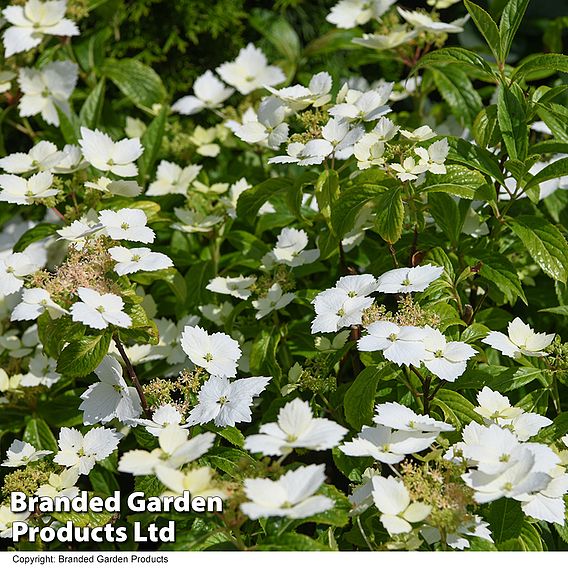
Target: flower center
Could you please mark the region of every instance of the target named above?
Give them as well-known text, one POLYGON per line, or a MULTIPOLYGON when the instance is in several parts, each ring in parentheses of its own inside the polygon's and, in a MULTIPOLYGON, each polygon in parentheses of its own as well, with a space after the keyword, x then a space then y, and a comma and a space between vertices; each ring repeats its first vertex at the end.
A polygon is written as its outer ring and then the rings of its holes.
POLYGON ((105 307, 103 305, 99 305, 96 309, 99 313, 104 313, 105 311, 105 307))
POLYGON ((141 256, 136 254, 132 256, 132 261, 136 262, 140 261, 141 257, 141 256))
POLYGON ((204 356, 205 361, 208 362, 212 361, 213 359, 213 355, 210 353, 206 353, 204 356))
POLYGON ((129 224, 125 222, 123 222, 120 227, 124 230, 128 230, 129 228, 129 224))
POLYGON ((217 402, 222 406, 228 403, 229 401, 229 399, 225 396, 221 396, 218 400, 217 402))

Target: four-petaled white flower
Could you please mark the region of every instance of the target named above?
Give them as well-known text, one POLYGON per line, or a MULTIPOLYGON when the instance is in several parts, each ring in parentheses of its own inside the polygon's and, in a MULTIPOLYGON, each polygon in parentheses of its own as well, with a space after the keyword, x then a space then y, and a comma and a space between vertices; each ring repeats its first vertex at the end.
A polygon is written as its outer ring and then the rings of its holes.
POLYGON ((53 498, 57 496, 61 496, 73 499, 79 494, 79 488, 75 486, 79 477, 79 473, 77 468, 64 469, 60 474, 52 473, 49 475, 48 482, 39 486, 35 495, 53 498))
POLYGON ((391 111, 387 103, 393 87, 393 83, 385 83, 376 89, 363 92, 353 89, 349 89, 345 95, 345 102, 340 102, 334 106, 329 110, 329 114, 334 117, 346 119, 350 121, 362 120, 363 121, 370 121, 375 120, 391 111))
POLYGON ((327 21, 335 25, 340 28, 347 29, 353 28, 359 25, 364 25, 372 19, 379 19, 397 0, 340 0, 331 10, 330 14, 326 17, 327 21))
POLYGON ((103 210, 99 212, 99 221, 108 235, 113 239, 118 240, 123 240, 140 242, 145 243, 152 243, 155 237, 155 233, 151 228, 147 227, 147 218, 145 213, 140 209, 125 208, 118 211, 108 210, 103 210))
POLYGON ((326 72, 320 72, 312 77, 307 88, 301 85, 295 85, 278 89, 267 87, 267 90, 284 103, 290 109, 295 112, 302 110, 311 105, 317 108, 326 104, 332 99, 330 93, 332 86, 332 77, 326 72))
POLYGON ((0 188, 3 188, 0 192, 0 201, 21 205, 31 205, 37 200, 54 196, 58 194, 58 190, 52 187, 53 177, 50 172, 40 172, 27 179, 11 174, 4 174, 0 175, 0 188))
POLYGON ((440 379, 452 382, 464 373, 467 365, 467 361, 476 354, 475 350, 465 342, 453 341, 448 342, 442 333, 439 330, 426 326, 424 340, 425 354, 422 361, 426 368, 440 379))
POLYGON ((402 164, 394 163, 389 164, 390 168, 398 173, 395 175, 402 181, 410 181, 417 180, 419 175, 424 173, 427 169, 422 160, 418 164, 410 155, 403 160, 402 164))
POLYGON ((272 149, 278 149, 282 143, 286 141, 288 137, 288 125, 284 122, 288 112, 286 107, 276 97, 268 97, 261 102, 257 113, 253 115, 248 116, 254 120, 248 120, 244 115, 242 124, 236 124, 233 129, 234 134, 240 139, 245 142, 253 144, 255 143, 265 145, 272 149))
POLYGON ((288 266, 295 267, 314 262, 319 256, 319 249, 305 249, 308 245, 308 235, 304 230, 292 228, 284 228, 277 237, 277 241, 274 249, 265 255, 262 260, 266 267, 270 267, 276 264, 284 264, 288 266))
POLYGON ((444 164, 449 151, 449 147, 447 139, 445 138, 436 142, 435 142, 427 148, 418 147, 414 150, 420 159, 418 165, 428 171, 434 174, 446 174, 446 168, 444 164))
POLYGON ((383 463, 392 464, 402 461, 406 455, 422 451, 430 446, 435 440, 438 432, 399 431, 381 425, 374 427, 364 426, 359 436, 339 447, 342 452, 350 456, 370 456, 383 463))
POLYGON ((70 309, 73 321, 80 322, 94 329, 105 329, 109 324, 126 328, 132 326, 132 321, 129 315, 123 311, 124 303, 121 297, 111 293, 101 294, 95 290, 84 287, 79 287, 77 293, 81 301, 73 304, 70 309))
POLYGON ((138 173, 138 168, 134 162, 142 155, 143 149, 138 138, 125 138, 119 141, 115 142, 107 134, 102 132, 97 129, 91 130, 85 127, 81 127, 81 138, 79 141, 84 157, 92 166, 101 171, 109 171, 120 177, 135 177, 138 173))
POLYGON ((162 160, 158 166, 156 174, 156 180, 151 183, 145 194, 149 196, 160 196, 170 194, 178 194, 185 195, 190 185, 195 179, 202 169, 202 165, 189 165, 183 168, 174 163, 162 160))
POLYGON ((209 69, 205 73, 196 79, 193 85, 194 95, 187 95, 176 101, 172 106, 172 110, 181 114, 188 115, 196 114, 205 109, 215 109, 221 107, 223 102, 233 94, 234 89, 226 87, 209 69))
POLYGON ((283 72, 279 67, 268 65, 266 57, 262 51, 250 42, 246 47, 241 49, 237 57, 234 61, 224 63, 217 68, 217 72, 226 83, 236 88, 241 94, 246 95, 259 88, 277 85, 285 80, 285 76, 283 72))
POLYGON ((132 422, 138 425, 144 426, 147 431, 154 436, 159 437, 161 431, 171 425, 178 426, 181 428, 186 428, 190 425, 181 425, 183 418, 180 412, 171 404, 164 404, 154 411, 151 419, 134 419, 132 422))
POLYGON ((142 409, 139 396, 134 387, 129 387, 123 377, 122 367, 114 357, 106 355, 95 371, 100 382, 91 384, 81 396, 83 401, 79 407, 83 412, 83 424, 92 425, 100 422, 104 424, 115 418, 124 423, 128 424, 141 415, 142 409))
POLYGON ((367 169, 373 166, 381 166, 384 162, 384 158, 383 158, 385 146, 376 133, 372 132, 363 135, 355 144, 353 148, 354 155, 357 160, 357 167, 362 170, 367 169))
POLYGON ((426 355, 424 343, 425 329, 414 326, 399 326, 391 322, 385 321, 379 321, 371 324, 367 329, 368 334, 360 339, 357 344, 360 351, 381 351, 386 359, 400 365, 413 365, 419 367, 426 355))
POLYGON ((428 432, 437 433, 451 431, 455 430, 452 426, 444 422, 436 420, 426 415, 419 415, 410 409, 396 402, 386 402, 388 403, 377 404, 375 408, 377 413, 373 419, 374 423, 395 429, 412 432, 428 432))
POLYGON ((518 317, 508 324, 508 336, 501 332, 492 331, 481 341, 487 344, 501 352, 503 355, 514 358, 520 358, 522 355, 539 357, 546 355, 545 349, 551 344, 556 334, 537 333, 527 324, 526 324, 518 317))
POLYGON ((295 293, 289 292, 283 293, 282 289, 279 283, 274 283, 269 289, 266 295, 252 301, 252 305, 258 311, 255 315, 255 319, 261 319, 273 311, 281 309, 285 307, 293 301, 295 297, 295 293))
POLYGON ((187 325, 184 329, 181 336, 181 346, 183 350, 189 358, 194 364, 203 368, 212 375, 219 375, 225 377, 236 377, 237 363, 242 354, 239 343, 226 334, 218 332, 209 335, 207 331, 198 326, 191 326, 187 325))
POLYGON ((29 443, 18 440, 14 440, 8 449, 6 455, 6 460, 1 465, 5 467, 16 467, 25 466, 28 464, 39 460, 54 452, 47 450, 38 450, 29 443))
POLYGON ((410 495, 402 480, 391 477, 386 478, 379 476, 372 477, 372 494, 373 500, 377 508, 381 513, 380 520, 383 525, 390 535, 393 535, 410 532, 413 528, 411 523, 418 523, 424 521, 428 516, 432 510, 432 506, 419 502, 411 502, 410 495))
POLYGON ((72 36, 79 35, 79 30, 74 22, 64 17, 67 4, 66 0, 50 0, 46 1, 36 0, 27 0, 24 6, 8 6, 2 10, 3 17, 12 25, 4 32, 3 37, 6 58, 16 53, 24 52, 40 45, 44 35, 61 36, 72 36))
POLYGON ((246 277, 241 275, 237 277, 224 277, 218 276, 214 278, 207 284, 206 289, 216 293, 229 295, 243 300, 248 298, 253 293, 250 289, 256 281, 256 276, 246 277))
POLYGON ((11 174, 22 174, 37 171, 51 171, 63 160, 65 156, 64 152, 58 151, 56 146, 52 142, 46 141, 41 141, 30 149, 28 153, 19 152, 8 155, 0 160, 0 168, 11 174))
POLYGON ((58 442, 60 450, 54 458, 54 462, 63 466, 77 468, 79 475, 86 475, 92 470, 96 463, 101 461, 111 455, 118 446, 119 442, 123 435, 113 429, 109 429, 102 427, 91 428, 85 435, 73 428, 62 427, 60 431, 58 442))
POLYGON ((239 379, 231 382, 225 377, 212 375, 202 386, 198 395, 198 404, 190 413, 187 419, 188 425, 204 424, 214 420, 215 425, 222 427, 235 425, 240 422, 251 422, 251 408, 254 397, 259 395, 266 387, 271 377, 254 377, 239 379))
POLYGON ((351 296, 344 290, 334 288, 325 291, 317 295, 312 302, 317 315, 312 322, 311 329, 311 333, 326 332, 335 332, 344 327, 361 324, 363 311, 372 305, 373 299, 364 295, 358 296, 351 296))
POLYGON ((78 77, 78 66, 70 61, 56 61, 43 65, 40 69, 24 68, 19 69, 18 82, 23 94, 18 105, 19 112, 22 117, 34 116, 39 113, 47 123, 58 127, 60 123, 57 107, 65 114, 69 114, 69 105, 68 101, 76 85, 78 77))
POLYGON ((422 12, 412 11, 407 11, 397 6, 398 13, 412 26, 419 31, 426 31, 437 34, 458 33, 463 32, 463 26, 470 16, 468 15, 462 18, 457 19, 450 23, 446 23, 438 21, 434 21, 428 14, 422 12))
POLYGON ((268 164, 291 163, 295 163, 302 166, 321 164, 325 158, 333 152, 333 145, 326 140, 320 139, 313 139, 304 144, 300 142, 292 142, 286 147, 287 155, 276 156, 269 159, 268 164))
POLYGON ((333 145, 333 154, 335 158, 343 160, 349 158, 353 153, 355 144, 359 141, 364 134, 364 129, 360 126, 351 128, 349 122, 343 119, 332 118, 322 127, 322 137, 333 145))
POLYGON ((0 295, 7 295, 16 292, 24 286, 23 278, 36 272, 40 267, 24 252, 12 253, 0 258, 0 295))
POLYGON ((244 490, 249 501, 241 505, 241 511, 251 519, 255 519, 272 516, 287 517, 293 519, 305 518, 330 509, 334 506, 334 501, 328 497, 315 494, 321 486, 325 479, 324 466, 312 464, 308 466, 300 466, 295 470, 289 471, 277 480, 258 478, 244 480, 244 490))
POLYGON ((133 248, 129 249, 125 247, 117 246, 108 249, 109 254, 117 263, 114 268, 115 272, 120 275, 130 274, 140 271, 153 271, 165 269, 173 266, 173 263, 169 257, 164 254, 151 251, 149 248, 143 247, 133 248))
POLYGON ((427 265, 410 268, 404 268, 394 269, 387 272, 378 277, 378 291, 386 293, 399 293, 422 292, 434 281, 442 275, 443 271, 442 267, 427 264, 427 265))
POLYGON ((13 309, 11 316, 11 321, 36 320, 46 309, 52 319, 56 319, 69 312, 54 302, 51 298, 49 292, 41 288, 30 288, 23 291, 21 302, 13 309))
POLYGON ((315 450, 324 450, 332 448, 339 444, 347 432, 345 428, 330 420, 323 418, 314 418, 312 411, 308 403, 299 399, 294 399, 283 407, 279 412, 277 422, 261 425, 259 434, 248 436, 245 442, 245 448, 252 452, 258 452, 268 455, 278 456, 290 453, 295 448, 303 448, 315 450))

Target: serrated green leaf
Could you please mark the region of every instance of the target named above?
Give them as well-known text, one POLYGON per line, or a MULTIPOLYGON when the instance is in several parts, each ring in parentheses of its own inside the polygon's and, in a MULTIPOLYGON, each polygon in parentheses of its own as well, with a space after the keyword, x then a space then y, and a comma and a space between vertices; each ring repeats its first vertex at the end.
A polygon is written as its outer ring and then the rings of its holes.
POLYGON ((536 72, 540 74, 543 70, 568 73, 568 56, 562 54, 552 53, 544 54, 541 53, 537 54, 533 54, 522 60, 510 79, 518 81, 522 79, 529 80, 532 73, 536 72))
POLYGON ((471 422, 482 422, 481 418, 474 410, 474 405, 462 395, 454 391, 446 389, 441 389, 436 395, 431 404, 440 408, 444 415, 445 419, 453 425, 459 430, 471 422))
POLYGON ((49 450, 53 452, 58 452, 58 447, 57 442, 47 423, 42 418, 32 418, 27 424, 23 437, 23 441, 31 444, 35 449, 42 450, 49 450))
POLYGON ((242 193, 238 198, 237 207, 237 214, 238 218, 247 219, 252 222, 256 217, 261 207, 271 198, 284 191, 288 190, 293 184, 292 179, 280 177, 278 178, 271 178, 266 180, 242 193))
POLYGON ((358 215, 364 207, 377 201, 381 194, 387 191, 387 187, 364 183, 366 184, 357 184, 342 191, 336 202, 332 205, 331 214, 331 222, 335 232, 340 238, 353 229, 358 215))
POLYGON ((498 181, 503 185, 506 183, 498 161, 496 157, 486 150, 470 143, 461 138, 451 137, 447 137, 450 149, 448 156, 449 163, 456 162, 477 170, 485 174, 498 181))
POLYGON ((72 341, 61 351, 56 370, 59 373, 70 376, 85 376, 95 370, 107 353, 110 345, 111 337, 111 333, 108 331, 102 334, 93 336, 85 336, 77 340, 72 341))
POLYGON ((526 159, 528 146, 528 129, 526 112, 523 97, 523 93, 517 85, 514 84, 509 86, 498 85, 498 94, 497 115, 502 137, 510 157, 514 159, 522 160, 526 159))
POLYGON ((501 46, 501 41, 499 31, 496 23, 490 15, 482 8, 469 0, 464 0, 464 4, 476 26, 485 39, 493 54, 496 60, 500 62, 501 46))
POLYGON ((400 238, 402 233, 404 217, 404 207, 402 199, 402 193, 400 188, 390 189, 380 195, 377 201, 377 211, 375 221, 375 229, 384 240, 391 244, 396 243, 400 238))
POLYGON ((374 411, 374 402, 378 384, 382 377, 389 373, 387 362, 374 367, 368 367, 359 373, 345 394, 344 401, 344 411, 346 420, 354 429, 359 430, 365 425, 371 424, 374 411))
POLYGON ((525 186, 524 189, 526 191, 532 187, 534 187, 545 181, 562 177, 568 175, 568 158, 563 158, 558 160, 557 160, 545 167, 532 177, 525 186))
POLYGON ((29 245, 52 235, 60 228, 60 225, 52 223, 39 223, 21 235, 21 236, 13 247, 13 251, 15 253, 24 251, 29 245))
POLYGON ((506 61, 512 45, 514 37, 522 21, 530 0, 509 0, 504 9, 501 17, 499 26, 500 40, 500 61, 506 61))

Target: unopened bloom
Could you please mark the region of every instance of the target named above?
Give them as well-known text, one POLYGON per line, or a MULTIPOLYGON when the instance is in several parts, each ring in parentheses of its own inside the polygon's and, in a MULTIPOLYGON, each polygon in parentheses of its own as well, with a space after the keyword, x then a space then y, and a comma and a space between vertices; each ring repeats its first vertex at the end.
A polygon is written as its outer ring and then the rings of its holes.
POLYGON ((508 326, 508 335, 494 331, 490 332, 482 341, 509 357, 518 358, 522 355, 539 357, 546 355, 545 349, 551 344, 556 334, 536 333, 530 326, 517 317, 508 326))
POLYGON ((126 138, 119 141, 115 142, 106 134, 97 129, 91 130, 85 127, 81 127, 81 138, 79 141, 84 157, 92 166, 101 171, 109 171, 120 177, 135 177, 138 173, 138 168, 134 162, 142 155, 143 149, 138 138, 126 138))
POLYGON ((235 380, 231 382, 225 377, 212 375, 202 386, 198 395, 198 404, 190 413, 186 422, 191 425, 198 424, 204 424, 213 420, 218 427, 233 426, 239 422, 251 422, 251 409, 253 398, 259 395, 266 387, 271 377, 253 377, 235 380))
POLYGON ((295 448, 305 448, 315 450, 324 450, 336 447, 347 433, 345 428, 330 420, 323 418, 314 418, 312 411, 308 403, 299 399, 294 399, 283 407, 278 414, 278 422, 263 424, 258 435, 248 436, 245 442, 245 448, 252 452, 260 452, 266 455, 283 455, 289 453, 295 448))
POLYGON ((241 505, 241 511, 251 519, 275 516, 297 519, 308 517, 327 510, 334 506, 334 501, 328 497, 314 494, 321 486, 325 480, 324 465, 309 465, 300 467, 283 475, 277 481, 261 478, 245 479, 244 484, 245 493, 249 501, 241 505))
POLYGON ((233 93, 234 89, 226 87, 209 69, 205 73, 196 79, 193 85, 194 95, 187 95, 176 101, 172 106, 172 110, 181 114, 188 115, 195 114, 205 109, 215 109, 220 107, 224 101, 230 97, 233 93))
POLYGON ((77 293, 81 301, 73 304, 70 309, 73 321, 77 321, 95 329, 105 329, 109 324, 121 327, 130 327, 132 323, 131 317, 123 311, 124 303, 121 297, 111 293, 101 294, 95 290, 83 287, 79 287, 77 293))

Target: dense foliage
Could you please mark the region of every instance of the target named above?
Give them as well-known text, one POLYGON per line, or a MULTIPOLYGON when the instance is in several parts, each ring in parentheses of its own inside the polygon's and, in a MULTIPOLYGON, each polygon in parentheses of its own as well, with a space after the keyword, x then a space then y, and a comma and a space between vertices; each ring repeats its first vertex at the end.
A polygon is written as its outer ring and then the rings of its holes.
POLYGON ((561 53, 568 16, 554 3, 515 0, 480 3, 468 0, 305 2, 121 0, 17 0, 3 8, 0 83, 0 427, 3 460, 0 475, 0 535, 4 547, 19 550, 162 548, 166 550, 563 550, 568 546, 567 513, 568 467, 568 241, 568 57, 561 53), (111 513, 15 513, 9 509, 12 491, 43 497, 109 496, 119 489, 124 501, 134 490, 156 497, 183 494, 223 500, 222 513, 131 512, 111 513), (63 542, 49 537, 70 523, 85 534, 103 526, 129 531, 126 542, 63 542), (132 537, 133 523, 164 525, 176 521, 176 543, 139 545, 132 537), (15 543, 15 528, 24 522, 30 531, 15 543))

